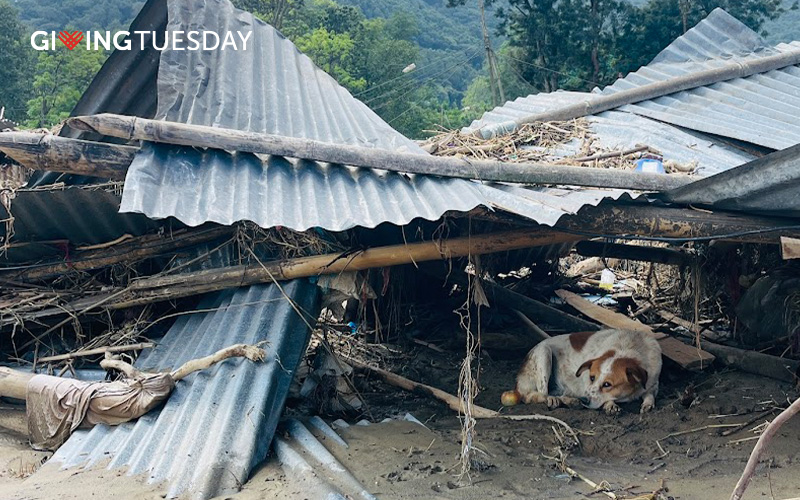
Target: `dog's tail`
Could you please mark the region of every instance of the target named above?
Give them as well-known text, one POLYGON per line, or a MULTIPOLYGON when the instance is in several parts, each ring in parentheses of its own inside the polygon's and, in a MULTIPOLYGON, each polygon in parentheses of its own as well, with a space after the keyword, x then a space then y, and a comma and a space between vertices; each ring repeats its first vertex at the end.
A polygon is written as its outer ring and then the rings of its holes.
POLYGON ((512 390, 506 391, 501 395, 501 403, 505 406, 514 406, 520 403, 522 399, 520 392, 516 389, 512 390))

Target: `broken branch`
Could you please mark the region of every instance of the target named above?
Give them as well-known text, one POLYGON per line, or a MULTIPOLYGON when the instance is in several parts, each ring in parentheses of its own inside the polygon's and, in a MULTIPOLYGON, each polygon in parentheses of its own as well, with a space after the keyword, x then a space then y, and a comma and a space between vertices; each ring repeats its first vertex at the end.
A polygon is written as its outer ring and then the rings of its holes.
POLYGON ((134 147, 72 139, 53 135, 24 132, 5 132, 0 135, 0 150, 19 163, 30 169, 59 172, 97 177, 114 180, 124 180, 126 172, 138 148, 134 147))
MULTIPOLYGON (((460 399, 446 392, 431 386, 413 381, 409 379, 383 369, 369 365, 353 358, 341 356, 346 362, 358 368, 374 372, 382 377, 387 383, 411 392, 417 392, 425 394, 445 403, 450 408, 460 414, 463 413, 462 405, 460 399)), ((472 404, 472 417, 477 419, 500 418, 517 421, 540 420, 554 422, 565 428, 579 445, 577 433, 567 424, 563 421, 554 417, 536 414, 522 415, 503 415, 496 411, 472 404)))
POLYGON ((776 417, 765 429, 758 440, 749 458, 744 471, 737 484, 731 496, 731 500, 740 500, 749 484, 755 471, 756 466, 770 441, 780 428, 784 424, 791 418, 800 411, 800 398, 799 398, 776 417))

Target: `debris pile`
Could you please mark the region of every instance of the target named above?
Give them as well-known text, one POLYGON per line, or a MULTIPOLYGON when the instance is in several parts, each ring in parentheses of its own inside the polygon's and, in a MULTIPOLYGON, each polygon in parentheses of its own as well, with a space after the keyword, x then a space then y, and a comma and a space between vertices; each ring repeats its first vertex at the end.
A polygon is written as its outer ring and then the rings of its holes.
POLYGON ((693 173, 698 164, 696 160, 683 163, 672 159, 665 159, 660 151, 650 145, 640 144, 626 148, 614 148, 602 146, 584 118, 561 122, 543 122, 527 123, 508 134, 485 139, 477 134, 467 134, 457 130, 441 130, 421 144, 422 148, 436 156, 499 161, 510 163, 535 162, 557 165, 577 165, 594 168, 631 170, 635 168, 638 160, 647 159, 662 161, 664 170, 669 173, 693 173))

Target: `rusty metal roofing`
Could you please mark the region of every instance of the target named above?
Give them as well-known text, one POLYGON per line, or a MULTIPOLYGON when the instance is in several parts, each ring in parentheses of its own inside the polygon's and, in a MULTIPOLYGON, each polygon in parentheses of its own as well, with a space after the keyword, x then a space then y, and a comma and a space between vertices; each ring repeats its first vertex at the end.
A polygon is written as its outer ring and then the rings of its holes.
POLYGON ((179 383, 164 406, 134 421, 114 427, 99 425, 90 430, 78 430, 56 453, 50 461, 69 467, 81 465, 94 466, 107 460, 107 469, 126 467, 129 475, 145 474, 149 483, 167 482, 169 499, 179 496, 203 499, 235 493, 247 480, 252 469, 265 458, 296 368, 305 350, 310 333, 306 324, 290 303, 289 298, 313 320, 319 312, 318 288, 308 280, 297 280, 282 284, 283 292, 274 284, 253 286, 206 295, 197 306, 198 313, 180 316, 155 349, 142 355, 135 364, 137 368, 150 371, 173 370, 187 361, 211 354, 232 344, 266 342, 267 360, 261 364, 242 359, 227 360, 211 368, 191 375, 179 383))

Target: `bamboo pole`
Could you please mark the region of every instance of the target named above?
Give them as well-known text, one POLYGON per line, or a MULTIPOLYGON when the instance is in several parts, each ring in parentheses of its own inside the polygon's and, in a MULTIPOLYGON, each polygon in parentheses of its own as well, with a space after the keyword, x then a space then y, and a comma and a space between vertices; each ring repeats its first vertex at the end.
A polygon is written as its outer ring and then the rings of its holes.
MULTIPOLYGON (((127 287, 111 290, 102 294, 80 299, 61 307, 47 309, 21 315, 22 320, 40 319, 70 312, 77 314, 100 307, 111 309, 119 309, 261 283, 280 281, 352 271, 446 259, 577 241, 583 237, 551 230, 528 229, 524 230, 493 233, 438 241, 429 241, 372 248, 352 255, 330 254, 266 262, 261 266, 232 266, 162 277, 147 278, 136 281, 127 287)), ((0 318, 0 326, 10 324, 21 319, 17 317, 0 318)))
POLYGON ((331 254, 267 262, 262 266, 237 266, 169 276, 143 279, 132 284, 127 292, 107 306, 113 308, 121 308, 204 293, 276 280, 280 281, 313 276, 337 274, 347 271, 356 271, 374 268, 440 260, 577 241, 583 237, 556 231, 525 230, 484 234, 439 241, 429 241, 372 248, 350 256, 331 254))
POLYGON ((614 258, 638 261, 651 262, 673 265, 688 265, 692 260, 692 255, 674 250, 665 248, 613 243, 609 243, 601 241, 584 241, 577 244, 575 249, 579 255, 590 257, 595 257, 614 258))
POLYGON ((141 140, 187 146, 274 155, 399 172, 481 180, 536 184, 562 184, 653 191, 663 191, 685 185, 693 181, 689 176, 640 173, 629 171, 536 163, 505 163, 496 161, 433 156, 354 146, 213 127, 161 121, 110 114, 69 118, 68 124, 71 128, 131 140, 141 140))

